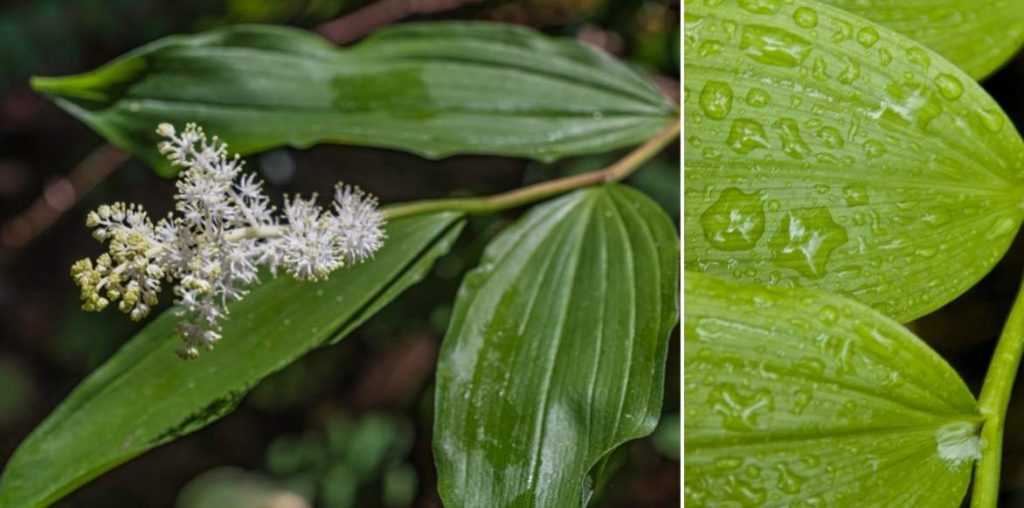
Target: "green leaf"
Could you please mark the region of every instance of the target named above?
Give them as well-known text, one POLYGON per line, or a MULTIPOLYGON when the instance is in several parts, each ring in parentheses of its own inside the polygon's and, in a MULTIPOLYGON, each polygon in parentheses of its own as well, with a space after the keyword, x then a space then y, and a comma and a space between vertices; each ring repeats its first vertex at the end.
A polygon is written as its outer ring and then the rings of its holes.
POLYGON ((337 340, 397 293, 421 279, 435 259, 446 252, 463 225, 460 214, 446 212, 396 220, 387 226, 388 240, 372 261, 339 272, 321 284, 300 283, 281 276, 255 288, 245 299, 231 306, 231 318, 225 323, 223 341, 196 361, 182 361, 174 355, 181 342, 174 332, 176 318, 171 310, 162 314, 91 375, 29 436, 12 457, 0 479, 0 507, 31 507, 47 505, 100 474, 152 448, 197 430, 230 412, 257 382, 331 339, 337 340))
POLYGON ((559 507, 583 506, 590 494, 588 472, 623 442, 652 433, 660 415, 668 337, 678 318, 678 237, 668 216, 645 195, 623 186, 609 185, 579 191, 536 207, 489 245, 480 266, 466 276, 457 298, 450 327, 443 344, 438 365, 434 443, 440 493, 446 506, 559 507))
POLYGON ((52 96, 56 102, 116 145, 137 155, 165 173, 171 170, 156 149, 156 124, 196 122, 223 139, 242 155, 282 145, 305 147, 322 142, 404 149, 433 159, 462 152, 529 157, 549 161, 563 156, 604 151, 645 141, 676 118, 676 108, 642 77, 608 55, 571 40, 553 39, 528 29, 499 24, 454 22, 403 25, 388 29, 349 49, 337 49, 315 34, 279 26, 240 25, 196 35, 168 37, 143 46, 94 71, 77 76, 33 79, 33 87, 52 96))
POLYGON ((1009 119, 980 86, 943 58, 899 34, 829 6, 803 0, 787 3, 728 0, 715 7, 687 2, 686 21, 685 268, 771 285, 813 286, 850 296, 902 321, 912 320, 952 300, 980 279, 1005 252, 1021 223, 1024 145, 1009 119))
POLYGON ((1024 4, 1016 0, 932 0, 925 2, 908 2, 904 0, 823 0, 827 3, 861 16, 888 27, 926 45, 960 67, 975 79, 982 79, 1007 62, 1024 44, 1024 4))
POLYGON ((970 480, 972 460, 978 457, 981 447, 976 432, 981 420, 972 395, 953 369, 927 345, 896 322, 852 300, 815 290, 775 288, 743 284, 689 271, 685 275, 684 432, 685 501, 687 506, 884 506, 959 507, 970 480))

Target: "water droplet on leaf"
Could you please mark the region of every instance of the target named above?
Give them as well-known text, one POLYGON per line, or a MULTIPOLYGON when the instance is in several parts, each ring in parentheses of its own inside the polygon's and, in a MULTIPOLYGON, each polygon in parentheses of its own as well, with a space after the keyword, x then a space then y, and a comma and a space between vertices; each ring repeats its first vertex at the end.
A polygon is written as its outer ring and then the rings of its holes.
POLYGON ((746 154, 758 148, 766 148, 769 146, 764 128, 761 124, 754 120, 745 118, 733 120, 727 140, 727 144, 735 151, 740 154, 746 154))
POLYGON ((793 14, 793 18, 797 25, 804 28, 814 28, 818 23, 818 16, 816 11, 807 7, 798 7, 793 14))
POLYGON ((811 50, 811 44, 805 39, 781 29, 775 27, 755 25, 749 25, 744 28, 739 47, 752 59, 758 62, 770 65, 786 67, 794 67, 800 65, 807 57, 811 50))
POLYGON ((783 217, 780 227, 772 238, 770 244, 774 263, 781 267, 793 269, 808 277, 817 279, 825 276, 829 258, 834 250, 845 244, 848 240, 846 229, 836 223, 828 209, 819 207, 794 210, 790 211, 783 217))
POLYGON ((715 248, 728 251, 746 250, 754 247, 764 232, 765 216, 760 197, 755 193, 746 193, 736 188, 728 188, 723 191, 718 199, 702 214, 700 219, 705 238, 715 248))
POLYGON ((707 117, 718 120, 725 118, 732 109, 733 93, 731 87, 726 83, 719 81, 708 81, 704 86, 701 92, 699 101, 701 108, 707 117))

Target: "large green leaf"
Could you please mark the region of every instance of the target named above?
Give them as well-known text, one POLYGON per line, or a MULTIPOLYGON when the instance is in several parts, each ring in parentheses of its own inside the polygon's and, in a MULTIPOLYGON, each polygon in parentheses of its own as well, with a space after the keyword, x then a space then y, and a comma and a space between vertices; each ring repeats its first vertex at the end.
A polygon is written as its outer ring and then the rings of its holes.
POLYGON ((485 23, 430 23, 390 28, 350 49, 337 49, 315 34, 285 27, 242 25, 191 36, 170 36, 140 48, 90 73, 62 78, 35 78, 32 86, 53 96, 59 105, 87 123, 113 143, 141 157, 155 167, 169 170, 155 148, 158 139, 153 131, 158 122, 196 122, 220 136, 242 155, 284 144, 300 147, 326 142, 396 148, 434 158, 459 153, 511 155, 550 160, 568 155, 603 151, 644 141, 676 118, 676 108, 635 72, 602 52, 570 40, 554 39, 525 28, 485 23))
POLYGON ((684 432, 685 505, 689 506, 959 507, 970 479, 972 462, 981 450, 976 431, 981 420, 973 397, 954 370, 926 344, 897 323, 860 303, 816 290, 773 288, 738 283, 703 274, 687 272, 685 281, 684 432))
POLYGON ((490 244, 480 266, 466 277, 457 299, 438 365, 434 443, 440 493, 447 507, 581 507, 592 492, 588 472, 624 441, 652 433, 660 414, 668 336, 678 319, 678 239, 671 221, 658 206, 634 189, 610 185, 576 192, 535 208, 490 244))
POLYGON ((0 507, 43 507, 102 473, 154 447, 199 429, 231 411, 254 384, 332 338, 337 340, 400 291, 419 280, 437 257, 445 253, 463 225, 458 213, 439 213, 393 221, 387 228, 388 240, 372 261, 339 272, 321 284, 300 283, 283 277, 264 283, 231 308, 232 318, 225 323, 223 341, 196 361, 182 361, 174 355, 181 342, 174 332, 176 318, 170 310, 162 314, 84 381, 21 445, 0 476, 0 507))
POLYGON ((709 272, 772 285, 813 286, 851 296, 901 321, 914 319, 950 301, 980 279, 1004 253, 1021 223, 1024 143, 1002 110, 975 82, 937 54, 892 31, 829 6, 803 0, 786 3, 727 0, 711 8, 704 2, 687 2, 686 21, 685 263, 688 270, 709 272))
POLYGON ((825 0, 825 2, 885 25, 926 45, 959 66, 976 79, 984 78, 1012 57, 1024 43, 1024 2, 1017 0, 825 0))

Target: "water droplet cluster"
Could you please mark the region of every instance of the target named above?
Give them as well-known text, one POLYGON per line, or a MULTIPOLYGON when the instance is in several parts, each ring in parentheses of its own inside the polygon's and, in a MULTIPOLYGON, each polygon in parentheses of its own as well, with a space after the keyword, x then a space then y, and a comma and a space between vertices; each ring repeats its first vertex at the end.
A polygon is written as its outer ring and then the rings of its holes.
POLYGON ((933 310, 975 283, 1002 256, 1024 217, 1024 160, 1020 157, 1021 140, 997 105, 972 81, 953 66, 914 42, 836 10, 791 0, 688 1, 685 16, 686 71, 685 220, 686 268, 778 286, 817 286, 857 299, 904 321, 933 310), (948 277, 931 277, 927 268, 949 263, 964 267, 948 277))
POLYGON ((697 506, 934 506, 935 500, 963 495, 979 445, 973 397, 951 368, 906 329, 851 301, 805 290, 790 292, 774 288, 745 285, 701 274, 686 275, 686 315, 684 319, 684 373, 686 470, 685 499, 697 506), (893 503, 891 488, 882 488, 892 473, 904 477, 906 503, 893 503))

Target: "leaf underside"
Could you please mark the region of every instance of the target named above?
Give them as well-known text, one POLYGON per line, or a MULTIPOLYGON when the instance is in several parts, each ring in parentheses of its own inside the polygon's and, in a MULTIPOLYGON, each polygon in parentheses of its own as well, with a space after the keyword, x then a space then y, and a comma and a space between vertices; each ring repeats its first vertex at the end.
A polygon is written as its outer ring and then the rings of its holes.
POLYGON ((480 266, 464 278, 438 364, 434 445, 440 493, 446 506, 559 507, 583 506, 590 494, 588 475, 594 465, 623 442, 652 433, 660 414, 668 337, 678 318, 678 237, 670 220, 658 206, 638 192, 615 184, 576 192, 535 208, 490 244, 480 266))
POLYGON ((815 290, 774 288, 739 283, 704 274, 687 272, 685 278, 685 344, 684 348, 685 426, 685 497, 687 506, 900 506, 959 507, 970 480, 972 460, 980 450, 976 434, 980 420, 974 399, 955 371, 927 345, 896 322, 852 300, 815 290))
POLYGON ((403 149, 432 159, 458 153, 506 155, 552 160, 569 155, 600 152, 645 141, 674 119, 677 109, 642 77, 605 53, 571 40, 550 38, 528 29, 499 24, 446 22, 402 25, 386 29, 350 49, 339 49, 310 32, 279 26, 240 25, 189 36, 172 36, 150 43, 92 72, 70 77, 33 79, 33 87, 54 97, 57 103, 118 146, 140 157, 166 175, 172 171, 154 147, 159 140, 153 131, 159 122, 197 122, 243 155, 283 145, 305 147, 321 142, 403 149))
POLYGON ((329 341, 338 340, 399 293, 419 280, 430 268, 434 260, 446 252, 463 225, 460 214, 446 212, 396 220, 387 226, 388 239, 372 261, 339 271, 323 283, 301 283, 282 276, 259 285, 247 297, 231 306, 231 318, 224 323, 223 339, 216 348, 195 361, 181 361, 174 353, 181 343, 174 330, 176 322, 173 310, 163 313, 78 386, 64 402, 25 440, 5 467, 0 482, 0 507, 32 507, 48 505, 96 476, 152 448, 204 427, 233 410, 245 395, 261 379, 295 361, 299 356, 329 341))
POLYGON ((1024 40, 1024 4, 1019 0, 932 0, 920 2, 910 2, 906 0, 824 0, 824 2, 884 25, 929 47, 963 69, 969 75, 979 80, 987 76, 1008 61, 1020 48, 1024 40))
POLYGON ((903 322, 919 317, 952 300, 980 279, 1003 254, 1020 226, 1024 162, 1022 140, 1002 110, 973 80, 937 54, 888 29, 826 5, 802 0, 786 3, 727 0, 711 8, 704 2, 687 2, 685 36, 685 268, 768 285, 816 287, 853 297, 903 322))

